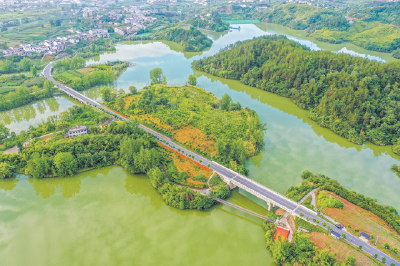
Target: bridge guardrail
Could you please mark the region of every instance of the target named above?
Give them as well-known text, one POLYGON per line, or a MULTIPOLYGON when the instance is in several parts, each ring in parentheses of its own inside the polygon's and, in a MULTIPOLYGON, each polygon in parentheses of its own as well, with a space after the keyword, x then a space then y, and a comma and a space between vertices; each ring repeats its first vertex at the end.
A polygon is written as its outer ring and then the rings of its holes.
POLYGON ((298 206, 302 206, 299 203, 294 201, 295 200, 290 199, 283 195, 267 187, 262 185, 257 182, 234 171, 228 168, 213 161, 213 163, 214 163, 233 173, 238 175, 239 176, 248 180, 254 184, 260 187, 262 187, 269 191, 270 192, 278 196, 288 200, 289 201, 294 204, 298 206))

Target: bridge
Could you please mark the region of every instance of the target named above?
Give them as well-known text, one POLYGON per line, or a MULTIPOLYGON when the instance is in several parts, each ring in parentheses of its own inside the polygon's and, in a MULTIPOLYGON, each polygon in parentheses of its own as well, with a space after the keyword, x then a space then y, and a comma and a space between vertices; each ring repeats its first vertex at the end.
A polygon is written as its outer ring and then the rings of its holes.
MULTIPOLYGON (((331 228, 341 235, 346 235, 345 241, 357 247, 361 246, 363 251, 372 256, 377 255, 377 259, 381 260, 384 256, 386 259, 386 264, 400 266, 400 263, 374 246, 361 240, 356 236, 342 229, 337 228, 334 224, 327 220, 325 220, 315 212, 277 192, 262 185, 249 178, 242 175, 215 162, 201 156, 175 143, 169 138, 143 125, 139 125, 139 127, 153 135, 157 140, 162 142, 177 152, 179 152, 188 157, 190 156, 196 161, 206 166, 216 172, 229 186, 229 188, 239 187, 244 190, 267 202, 270 210, 274 206, 281 208, 293 215, 306 220, 315 225, 326 229, 331 228)), ((111 113, 120 119, 129 122, 128 118, 105 107, 97 102, 66 86, 55 81, 52 77, 53 61, 43 69, 43 74, 46 79, 52 81, 56 87, 70 96, 82 103, 91 105, 107 113, 111 113)))

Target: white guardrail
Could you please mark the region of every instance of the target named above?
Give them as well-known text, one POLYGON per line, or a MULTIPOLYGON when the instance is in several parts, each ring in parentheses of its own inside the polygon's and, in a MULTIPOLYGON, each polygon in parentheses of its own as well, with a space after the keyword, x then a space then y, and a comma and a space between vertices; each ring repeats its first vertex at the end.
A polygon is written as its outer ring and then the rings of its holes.
MULTIPOLYGON (((275 195, 289 201, 297 206, 297 208, 306 208, 297 202, 293 201, 295 200, 290 199, 283 195, 267 187, 262 185, 255 181, 249 178, 237 173, 234 171, 228 168, 213 161, 213 163, 217 164, 218 166, 222 167, 227 170, 241 177, 246 179, 250 182, 257 186, 262 187, 270 192, 275 195)), ((307 210, 317 215, 317 213, 307 208, 307 210)))

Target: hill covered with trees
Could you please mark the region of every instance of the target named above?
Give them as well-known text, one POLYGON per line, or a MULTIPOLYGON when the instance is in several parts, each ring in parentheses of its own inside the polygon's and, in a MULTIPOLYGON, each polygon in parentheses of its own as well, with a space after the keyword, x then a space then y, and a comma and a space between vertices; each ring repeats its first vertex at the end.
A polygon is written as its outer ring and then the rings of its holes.
POLYGON ((204 156, 210 157, 228 166, 233 170, 246 174, 248 170, 243 166, 248 158, 260 152, 263 145, 265 125, 261 123, 257 113, 250 109, 241 107, 239 103, 233 103, 229 95, 224 95, 221 100, 210 93, 201 88, 189 85, 183 86, 168 86, 161 84, 143 88, 138 94, 122 96, 107 103, 111 108, 130 116, 145 125, 171 138, 175 141, 204 156))
MULTIPOLYGON (((288 40, 283 36, 265 36, 251 40, 237 43, 229 46, 222 50, 216 55, 193 62, 193 67, 198 70, 206 72, 219 77, 238 80, 247 85, 271 92, 290 98, 300 107, 310 111, 309 116, 319 124, 332 130, 336 133, 355 143, 361 143, 368 141, 381 145, 398 144, 400 136, 400 92, 399 88, 400 78, 400 63, 395 62, 383 63, 355 57, 323 51, 311 51, 297 43, 288 40)), ((400 155, 400 147, 396 145, 392 149, 400 155)))
POLYGON ((224 22, 218 13, 214 11, 209 15, 211 16, 197 16, 193 18, 188 20, 187 23, 191 24, 192 26, 197 28, 201 28, 218 32, 221 32, 229 29, 229 24, 224 22))
POLYGON ((367 6, 361 6, 353 7, 348 13, 347 10, 318 8, 319 7, 297 4, 286 4, 276 5, 266 11, 262 17, 263 21, 279 24, 298 30, 304 30, 311 36, 318 40, 333 43, 337 43, 350 42, 369 50, 384 52, 393 52, 400 48, 400 34, 398 14, 399 3, 375 3, 373 7, 367 6))
POLYGON ((207 48, 211 46, 213 42, 199 30, 192 27, 188 29, 178 28, 173 28, 165 30, 158 34, 157 39, 161 39, 171 41, 178 43, 182 45, 185 52, 197 52, 202 51, 207 48))

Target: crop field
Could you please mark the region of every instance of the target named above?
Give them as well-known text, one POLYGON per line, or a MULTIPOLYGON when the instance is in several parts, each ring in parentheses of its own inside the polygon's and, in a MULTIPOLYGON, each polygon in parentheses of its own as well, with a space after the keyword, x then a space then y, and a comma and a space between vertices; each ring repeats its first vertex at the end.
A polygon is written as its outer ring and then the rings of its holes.
POLYGON ((376 215, 353 204, 331 192, 323 191, 326 193, 338 199, 344 203, 344 209, 331 208, 327 208, 323 210, 327 215, 344 224, 347 230, 354 234, 358 235, 362 232, 364 232, 375 237, 379 235, 377 245, 383 247, 386 242, 392 247, 400 248, 400 237, 386 222, 376 215))

